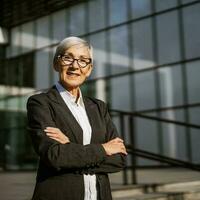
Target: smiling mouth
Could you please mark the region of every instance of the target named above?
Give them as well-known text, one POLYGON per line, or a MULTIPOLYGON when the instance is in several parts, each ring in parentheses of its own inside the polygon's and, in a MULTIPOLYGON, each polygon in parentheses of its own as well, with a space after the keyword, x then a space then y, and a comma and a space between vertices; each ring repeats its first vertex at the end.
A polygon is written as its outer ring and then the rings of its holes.
POLYGON ((67 75, 74 76, 80 76, 80 74, 72 72, 67 72, 67 75))

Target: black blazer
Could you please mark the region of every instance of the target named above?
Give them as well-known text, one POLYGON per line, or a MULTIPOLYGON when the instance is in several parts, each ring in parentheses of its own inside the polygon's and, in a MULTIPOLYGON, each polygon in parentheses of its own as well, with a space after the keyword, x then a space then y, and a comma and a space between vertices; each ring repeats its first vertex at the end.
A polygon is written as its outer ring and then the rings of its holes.
POLYGON ((83 97, 86 110, 92 129, 92 133, 91 144, 83 146, 83 138, 82 129, 61 97, 55 86, 45 93, 37 94, 30 97, 27 103, 28 129, 31 136, 34 148, 40 158, 35 188, 32 200, 84 200, 84 185, 83 174, 96 174, 97 180, 98 199, 105 200, 112 200, 111 191, 107 173, 117 172, 123 169, 124 163, 124 156, 120 154, 116 154, 111 156, 107 156, 105 151, 101 144, 106 142, 117 136, 117 131, 111 120, 105 103, 99 100, 93 98, 83 97), (61 144, 54 140, 49 138, 43 130, 48 126, 57 127, 68 136, 71 142, 67 144, 61 144))

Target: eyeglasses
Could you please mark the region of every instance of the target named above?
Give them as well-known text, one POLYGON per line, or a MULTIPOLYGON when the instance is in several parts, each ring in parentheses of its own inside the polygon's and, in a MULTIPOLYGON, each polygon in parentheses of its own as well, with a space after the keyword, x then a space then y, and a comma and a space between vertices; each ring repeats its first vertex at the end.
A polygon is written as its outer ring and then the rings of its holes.
POLYGON ((91 63, 92 59, 90 58, 86 58, 76 59, 71 57, 67 55, 60 55, 59 54, 58 59, 61 59, 63 61, 64 65, 72 65, 74 62, 76 60, 80 68, 84 68, 89 64, 91 63))

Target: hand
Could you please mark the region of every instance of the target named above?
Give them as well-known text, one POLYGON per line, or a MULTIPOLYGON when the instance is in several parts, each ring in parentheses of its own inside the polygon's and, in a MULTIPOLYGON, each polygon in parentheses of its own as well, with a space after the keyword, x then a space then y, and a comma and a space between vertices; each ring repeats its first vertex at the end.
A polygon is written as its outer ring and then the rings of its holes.
POLYGON ((43 130, 45 131, 47 136, 50 138, 55 140, 61 143, 61 144, 65 144, 70 142, 69 138, 58 128, 50 127, 45 127, 47 128, 43 130))
POLYGON ((107 155, 111 155, 115 154, 120 153, 127 155, 127 152, 124 144, 122 139, 121 139, 117 137, 118 138, 113 139, 106 143, 102 144, 102 145, 104 148, 107 154, 107 155))

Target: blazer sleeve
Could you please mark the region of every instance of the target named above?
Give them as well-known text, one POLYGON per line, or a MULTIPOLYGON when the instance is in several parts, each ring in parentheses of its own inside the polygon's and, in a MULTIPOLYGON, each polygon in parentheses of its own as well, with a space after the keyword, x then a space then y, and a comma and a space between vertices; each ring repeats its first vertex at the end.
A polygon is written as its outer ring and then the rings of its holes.
POLYGON ((106 157, 106 152, 101 144, 95 144, 83 145, 75 143, 60 144, 60 143, 54 140, 49 138, 43 130, 48 126, 57 127, 53 119, 53 115, 48 102, 47 98, 43 93, 38 95, 34 95, 28 99, 27 106, 28 129, 31 136, 33 145, 36 152, 39 156, 42 161, 48 166, 52 167, 58 170, 65 168, 77 169, 86 168, 93 166, 98 165, 103 162, 106 157))
MULTIPOLYGON (((120 153, 109 156, 106 156, 105 160, 98 165, 94 168, 92 170, 93 173, 112 173, 121 171, 125 166, 125 158, 126 156, 120 153)), ((107 133, 106 134, 106 142, 119 136, 116 128, 109 114, 107 105, 103 102, 101 102, 101 109, 100 109, 103 114, 104 119, 106 124, 107 133)))

